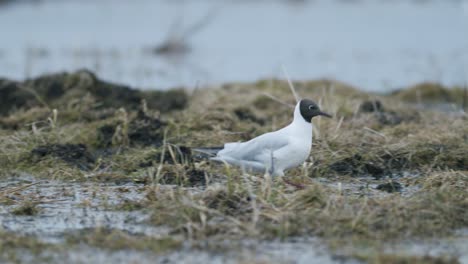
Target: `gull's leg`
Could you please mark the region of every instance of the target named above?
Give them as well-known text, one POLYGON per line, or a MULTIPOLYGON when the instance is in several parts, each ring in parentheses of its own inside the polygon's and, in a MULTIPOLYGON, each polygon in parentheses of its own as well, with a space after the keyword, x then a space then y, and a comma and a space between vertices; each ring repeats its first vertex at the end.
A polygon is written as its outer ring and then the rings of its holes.
POLYGON ((273 177, 275 176, 279 176, 283 181, 285 183, 295 187, 298 189, 304 189, 305 187, 306 186, 302 184, 298 184, 291 182, 288 180, 284 178, 284 171, 280 170, 277 170, 276 166, 275 168, 275 162, 276 158, 274 156, 274 151, 270 151, 270 164, 269 168, 266 169, 266 173, 265 174, 273 177))
POLYGON ((270 163, 270 168, 268 170, 269 175, 273 175, 275 171, 275 167, 274 164, 275 160, 273 151, 270 151, 271 158, 270 163))

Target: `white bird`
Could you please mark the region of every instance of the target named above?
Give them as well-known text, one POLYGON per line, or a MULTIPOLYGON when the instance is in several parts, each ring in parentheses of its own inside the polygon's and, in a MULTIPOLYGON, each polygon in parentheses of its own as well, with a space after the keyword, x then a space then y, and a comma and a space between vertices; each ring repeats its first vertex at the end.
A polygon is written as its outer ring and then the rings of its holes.
POLYGON ((209 158, 212 160, 238 166, 247 171, 266 172, 273 176, 284 176, 284 171, 302 164, 309 156, 312 146, 312 125, 311 121, 313 117, 320 116, 331 117, 331 115, 321 111, 316 103, 307 99, 302 99, 295 106, 293 121, 287 126, 276 131, 263 134, 246 142, 238 142, 226 143, 223 148, 199 148, 193 150, 217 156, 209 158))

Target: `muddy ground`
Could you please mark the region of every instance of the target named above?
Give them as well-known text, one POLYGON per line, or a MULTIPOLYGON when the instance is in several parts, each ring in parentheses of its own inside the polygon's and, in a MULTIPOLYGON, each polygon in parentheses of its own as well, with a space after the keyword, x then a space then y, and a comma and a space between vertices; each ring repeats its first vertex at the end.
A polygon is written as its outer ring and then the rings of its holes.
POLYGON ((468 125, 466 89, 425 83, 388 94, 370 94, 337 81, 321 80, 294 83, 301 97, 314 99, 335 118, 314 120, 314 142, 312 154, 302 167, 288 171, 284 179, 271 179, 262 175, 248 175, 236 169, 210 163, 203 156, 191 151, 194 146, 220 146, 223 142, 245 140, 286 125, 290 121, 294 100, 285 81, 267 80, 247 84, 235 83, 193 90, 143 91, 103 81, 90 72, 82 71, 49 75, 21 82, 0 78, 0 261, 5 262, 61 262, 65 257, 73 263, 93 262, 174 263, 253 263, 468 263, 468 125))

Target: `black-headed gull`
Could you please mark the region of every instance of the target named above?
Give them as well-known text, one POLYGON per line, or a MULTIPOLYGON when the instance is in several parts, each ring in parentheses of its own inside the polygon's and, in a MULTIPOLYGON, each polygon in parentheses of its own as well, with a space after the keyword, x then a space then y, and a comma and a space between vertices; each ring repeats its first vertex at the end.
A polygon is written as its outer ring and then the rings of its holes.
POLYGON ((223 148, 200 148, 193 150, 206 153, 217 156, 209 158, 212 160, 238 166, 247 171, 266 172, 273 176, 283 176, 285 170, 301 165, 309 156, 312 146, 312 125, 311 121, 313 117, 320 116, 331 117, 331 115, 321 111, 319 107, 314 101, 306 99, 302 99, 295 106, 293 121, 287 126, 276 131, 263 134, 246 142, 240 142, 226 143, 223 148))

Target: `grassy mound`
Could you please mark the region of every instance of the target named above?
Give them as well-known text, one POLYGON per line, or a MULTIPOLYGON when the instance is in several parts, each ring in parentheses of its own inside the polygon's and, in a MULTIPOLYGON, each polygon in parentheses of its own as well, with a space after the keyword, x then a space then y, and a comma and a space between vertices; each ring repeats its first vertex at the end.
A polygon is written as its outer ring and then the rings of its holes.
MULTIPOLYGON (((305 165, 286 172, 286 178, 304 188, 300 189, 287 185, 280 179, 269 179, 259 175, 246 175, 237 169, 211 164, 191 151, 191 147, 221 145, 225 142, 245 140, 289 124, 293 110, 287 105, 295 103, 286 82, 279 80, 268 80, 245 84, 235 83, 193 91, 190 96, 184 91, 155 92, 134 90, 102 81, 87 71, 53 75, 23 82, 0 81, 0 178, 26 172, 39 178, 84 181, 112 182, 118 184, 131 182, 148 186, 144 199, 124 202, 114 210, 145 210, 150 216, 149 225, 166 227, 178 238, 214 242, 226 239, 286 239, 298 236, 318 236, 327 241, 330 248, 338 250, 345 245, 372 247, 376 254, 363 256, 357 251, 345 254, 360 260, 381 263, 392 262, 392 256, 378 250, 384 242, 420 238, 451 237, 457 229, 468 228, 468 172, 468 117, 463 111, 462 89, 448 89, 438 85, 424 84, 387 95, 365 93, 345 84, 330 80, 324 80, 296 83, 297 92, 303 97, 318 101, 324 110, 333 114, 334 119, 314 119, 314 143, 311 155, 305 165), (452 102, 454 111, 442 111, 437 107, 420 106, 419 102, 429 102, 434 105, 452 102)), ((111 249, 127 248, 155 251, 178 248, 181 242, 172 237, 155 239, 147 236, 141 241, 133 235, 111 230, 95 230, 85 236, 70 236, 69 243, 84 243, 94 247, 104 243, 111 249), (119 243, 109 243, 117 238, 119 243)), ((425 257, 393 256, 399 261, 427 261, 425 257)), ((29 213, 18 206, 19 215, 29 213)), ((0 192, 0 201, 7 196, 7 192, 0 192)), ((441 263, 446 258, 433 258, 441 263)))

